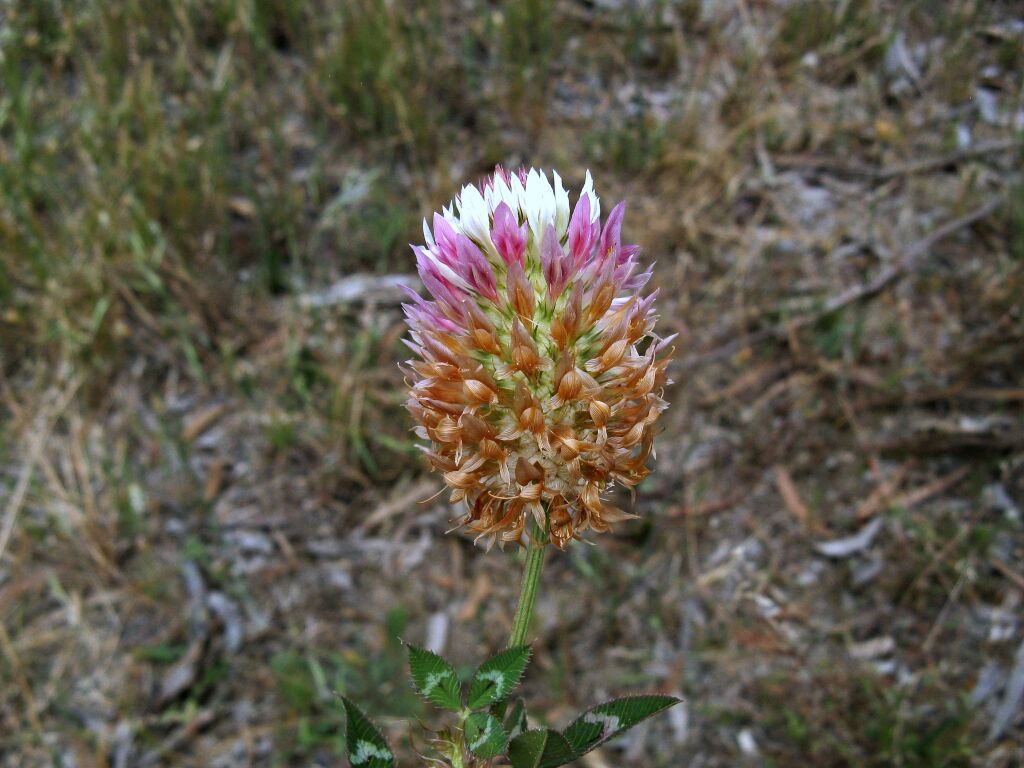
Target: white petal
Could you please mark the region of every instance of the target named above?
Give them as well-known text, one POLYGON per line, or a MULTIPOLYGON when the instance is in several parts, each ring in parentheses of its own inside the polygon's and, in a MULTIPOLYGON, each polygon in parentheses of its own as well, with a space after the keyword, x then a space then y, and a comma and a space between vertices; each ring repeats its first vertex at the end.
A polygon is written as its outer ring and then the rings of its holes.
POLYGON ((484 199, 489 211, 493 212, 500 200, 501 199, 496 190, 494 182, 493 182, 484 189, 483 194, 484 199))
POLYGON ((436 244, 427 221, 425 217, 423 220, 423 231, 425 243, 429 249, 435 247, 436 244))
POLYGON ((500 179, 500 174, 495 173, 488 179, 489 183, 482 185, 482 195, 489 209, 493 211, 496 204, 500 199, 498 195, 496 186, 500 179))
POLYGON ((526 191, 519 177, 518 173, 511 173, 510 190, 511 197, 514 202, 509 203, 513 211, 516 215, 525 214, 527 206, 526 199, 526 191))
POLYGON ((570 216, 570 207, 568 194, 563 187, 561 179, 557 172, 553 170, 552 173, 554 181, 555 217, 555 227, 557 235, 561 238, 565 236, 570 216))
POLYGON ((452 226, 456 233, 462 233, 463 231, 459 217, 453 212, 453 204, 448 204, 450 205, 442 208, 442 217, 452 226))
POLYGON ((467 185, 463 189, 457 201, 463 233, 471 238, 483 243, 489 241, 489 223, 488 206, 480 192, 475 186, 467 185))
POLYGON ((593 187, 593 182, 591 174, 588 168, 585 177, 585 182, 581 191, 581 197, 585 195, 589 196, 590 200, 590 208, 591 222, 597 221, 600 216, 600 204, 599 199, 595 193, 593 187))
POLYGON ((510 208, 518 219, 525 193, 516 175, 513 184, 506 184, 503 179, 501 189, 503 195, 502 199, 510 208), (519 189, 517 192, 514 184, 518 184, 519 189))
POLYGON ((494 210, 503 202, 507 204, 515 213, 518 208, 518 201, 504 180, 501 174, 496 173, 493 179, 493 183, 487 191, 487 201, 490 213, 493 215, 494 210))
POLYGON ((553 190, 545 175, 532 168, 528 174, 526 189, 526 209, 527 219, 538 242, 549 224, 553 224, 555 215, 555 202, 553 190))

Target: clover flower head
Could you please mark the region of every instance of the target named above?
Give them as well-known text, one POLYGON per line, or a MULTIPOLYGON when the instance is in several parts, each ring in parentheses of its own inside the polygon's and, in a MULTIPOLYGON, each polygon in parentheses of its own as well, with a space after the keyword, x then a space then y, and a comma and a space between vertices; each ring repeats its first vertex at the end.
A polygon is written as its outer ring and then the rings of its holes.
POLYGON ((469 185, 423 229, 424 245, 413 246, 419 274, 430 300, 409 289, 404 309, 411 332, 407 408, 417 422, 416 432, 433 467, 442 472, 453 502, 465 502, 468 510, 458 523, 487 539, 525 543, 527 523, 532 517, 551 542, 563 549, 588 528, 600 532, 631 515, 605 502, 606 492, 616 483, 632 489, 648 474, 656 421, 667 405, 661 394, 666 383, 667 347, 673 337, 661 339, 654 333, 656 291, 641 295, 652 273, 638 265, 639 246, 621 243, 624 202, 614 207, 601 227, 599 202, 589 171, 574 208, 557 172, 550 180, 536 169, 511 172, 499 167, 478 186, 469 185))

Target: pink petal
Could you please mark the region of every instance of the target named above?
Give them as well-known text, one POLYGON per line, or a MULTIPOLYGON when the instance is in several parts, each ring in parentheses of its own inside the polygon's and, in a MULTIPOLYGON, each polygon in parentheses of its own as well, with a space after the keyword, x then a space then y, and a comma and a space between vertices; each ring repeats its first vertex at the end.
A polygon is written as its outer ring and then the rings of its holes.
POLYGON ((511 178, 509 171, 499 164, 496 164, 493 175, 490 177, 489 182, 496 178, 500 177, 506 185, 510 184, 511 178))
POLYGON ((618 260, 621 249, 621 229, 625 211, 625 202, 621 202, 613 208, 606 222, 601 238, 601 242, 599 250, 599 258, 604 259, 610 258, 618 260))
POLYGON ((412 303, 402 305, 403 312, 410 321, 418 326, 439 328, 451 333, 458 333, 461 329, 446 317, 437 303, 425 301, 417 292, 405 285, 400 285, 401 290, 409 297, 412 303))
POLYGON ((521 263, 527 240, 527 226, 525 222, 520 228, 516 217, 506 202, 501 202, 494 211, 494 226, 491 236, 492 241, 505 262, 510 265, 514 261, 521 263))
POLYGON ((440 268, 422 247, 413 246, 413 250, 416 255, 417 270, 424 285, 430 294, 439 302, 446 304, 454 310, 459 306, 463 295, 461 290, 453 285, 451 281, 442 274, 440 268))
POLYGON ((456 242, 457 234, 455 230, 447 220, 441 215, 435 212, 433 221, 434 225, 434 237, 442 258, 448 266, 453 266, 457 260, 457 253, 456 242))
POLYGON ((618 264, 622 264, 627 261, 634 259, 640 253, 640 246, 636 244, 631 244, 627 245, 623 245, 618 260, 618 264))
POLYGON ((593 224, 590 218, 590 201, 588 195, 584 195, 578 201, 574 210, 568 229, 568 235, 567 244, 576 269, 583 265, 592 248, 595 235, 593 224))
POLYGON ((569 261, 559 242, 557 234, 553 226, 549 225, 545 232, 541 247, 541 263, 548 286, 548 294, 550 299, 554 300, 562 293, 569 277, 569 261))
POLYGON ((458 235, 456 242, 458 258, 467 282, 482 295, 496 303, 498 299, 495 276, 489 262, 476 245, 466 235, 458 235))

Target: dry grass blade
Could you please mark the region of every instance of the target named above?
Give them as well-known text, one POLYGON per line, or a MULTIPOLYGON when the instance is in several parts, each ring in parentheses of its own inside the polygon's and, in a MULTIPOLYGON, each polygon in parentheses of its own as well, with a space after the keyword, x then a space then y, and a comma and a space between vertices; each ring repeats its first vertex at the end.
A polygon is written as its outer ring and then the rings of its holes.
POLYGON ((43 729, 37 711, 35 698, 32 693, 32 689, 6 629, 0 620, 0 649, 10 668, 23 700, 25 713, 33 732, 38 739, 43 739, 43 729))
POLYGON ((52 392, 43 398, 43 403, 33 422, 27 436, 27 445, 14 489, 6 504, 0 529, 0 561, 2 561, 13 531, 18 513, 23 503, 34 471, 39 461, 54 424, 76 393, 79 385, 76 380, 66 386, 61 394, 52 392))

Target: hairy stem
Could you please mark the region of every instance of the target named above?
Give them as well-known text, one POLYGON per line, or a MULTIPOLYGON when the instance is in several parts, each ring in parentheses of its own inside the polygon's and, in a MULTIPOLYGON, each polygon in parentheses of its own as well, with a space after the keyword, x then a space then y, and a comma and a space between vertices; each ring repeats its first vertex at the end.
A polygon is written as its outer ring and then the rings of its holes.
POLYGON ((544 533, 537 529, 528 546, 519 600, 512 626, 509 642, 509 647, 525 644, 534 608, 546 548, 543 544, 544 533))

